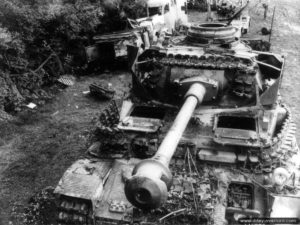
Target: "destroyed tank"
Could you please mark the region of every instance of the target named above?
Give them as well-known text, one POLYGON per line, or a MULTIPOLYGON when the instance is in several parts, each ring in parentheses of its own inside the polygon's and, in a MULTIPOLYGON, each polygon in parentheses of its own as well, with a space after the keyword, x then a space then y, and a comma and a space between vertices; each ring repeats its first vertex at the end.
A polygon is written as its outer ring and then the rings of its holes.
POLYGON ((282 102, 279 92, 282 80, 285 61, 284 57, 273 53, 252 51, 249 47, 237 40, 234 35, 235 28, 219 24, 192 25, 185 39, 165 48, 148 49, 138 56, 138 49, 130 46, 128 50, 132 74, 132 90, 120 105, 117 101, 112 101, 100 115, 93 143, 86 158, 76 161, 64 174, 55 190, 59 202, 58 224, 234 224, 246 218, 287 217, 300 217, 298 208, 299 202, 299 151, 295 137, 296 128, 292 118, 290 109, 282 102))

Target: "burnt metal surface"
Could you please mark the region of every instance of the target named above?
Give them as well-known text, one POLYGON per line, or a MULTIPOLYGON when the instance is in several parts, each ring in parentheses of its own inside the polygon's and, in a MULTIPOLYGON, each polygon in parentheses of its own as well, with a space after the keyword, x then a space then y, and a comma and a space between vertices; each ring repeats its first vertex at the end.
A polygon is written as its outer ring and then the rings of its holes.
POLYGON ((79 160, 70 167, 66 172, 58 185, 55 190, 55 193, 60 193, 60 194, 77 198, 85 199, 89 200, 93 198, 97 193, 98 189, 102 189, 103 180, 107 174, 110 169, 112 161, 104 161, 100 163, 94 162, 87 159, 82 159, 84 160, 79 160))
MULTIPOLYGON (((300 157, 299 150, 295 137, 296 128, 289 109, 281 100, 279 93, 285 58, 272 53, 255 52, 237 43, 233 48, 203 48, 192 45, 186 46, 180 45, 162 49, 148 49, 138 56, 132 53, 132 90, 125 98, 121 108, 113 101, 102 112, 96 122, 96 129, 92 140, 94 144, 88 151, 93 158, 81 164, 76 163, 68 169, 60 182, 56 192, 63 201, 67 200, 74 203, 64 203, 61 210, 61 224, 67 224, 79 219, 81 224, 122 224, 231 224, 244 217, 274 217, 278 214, 271 213, 271 208, 278 212, 281 198, 290 197, 296 199, 300 198, 299 188, 300 184, 300 157), (283 168, 287 175, 279 188, 275 178, 278 168, 283 168), (87 204, 88 208, 82 213, 74 208, 77 202, 87 204), (96 168, 102 168, 102 172, 89 174, 85 171, 92 164, 96 168), (73 175, 76 167, 85 172, 73 175), (153 200, 155 204, 150 207, 142 207, 153 200), (126 193, 123 188, 133 183, 126 193), (111 164, 103 165, 104 159, 108 160, 111 164), (98 195, 91 195, 101 189, 98 195), (67 205, 73 205, 69 211, 67 205), (84 183, 89 180, 90 186, 84 183)), ((282 208, 294 207, 298 200, 292 200, 282 208)), ((298 216, 294 210, 292 215, 298 216)))
POLYGON ((96 43, 111 42, 117 42, 121 40, 127 39, 131 40, 129 39, 135 38, 135 35, 134 30, 129 30, 127 31, 113 32, 113 33, 98 35, 94 36, 93 39, 94 39, 96 43))

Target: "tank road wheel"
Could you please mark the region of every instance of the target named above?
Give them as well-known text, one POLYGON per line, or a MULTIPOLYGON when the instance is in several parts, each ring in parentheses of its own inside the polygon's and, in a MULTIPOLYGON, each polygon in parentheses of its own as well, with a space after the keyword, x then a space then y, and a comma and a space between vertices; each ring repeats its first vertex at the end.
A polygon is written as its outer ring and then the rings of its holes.
POLYGON ((92 225, 93 223, 91 218, 92 212, 92 205, 89 201, 81 199, 63 196, 61 196, 59 200, 58 211, 57 222, 58 220, 58 225, 92 225))

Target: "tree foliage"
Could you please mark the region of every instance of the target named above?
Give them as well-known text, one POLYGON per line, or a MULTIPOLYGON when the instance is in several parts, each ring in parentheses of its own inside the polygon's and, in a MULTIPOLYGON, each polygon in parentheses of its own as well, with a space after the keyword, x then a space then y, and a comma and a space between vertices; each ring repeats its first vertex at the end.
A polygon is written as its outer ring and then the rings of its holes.
POLYGON ((107 32, 121 30, 126 29, 127 22, 127 18, 135 19, 146 16, 146 0, 111 0, 113 1, 108 0, 104 0, 102 6, 103 4, 104 12, 104 16, 102 20, 103 21, 102 26, 102 30, 101 31, 107 32))
MULTIPOLYGON (((68 64, 68 60, 73 53, 82 51, 83 47, 92 43, 92 37, 97 33, 102 33, 126 29, 127 22, 125 18, 136 18, 145 15, 145 4, 146 0, 48 0, 0 0, 0 68, 1 74, 19 74, 19 76, 14 76, 13 80, 22 85, 17 85, 18 88, 24 88, 22 82, 29 83, 35 80, 41 80, 43 86, 44 77, 35 78, 35 76, 44 76, 55 80, 55 76, 60 75, 52 69, 45 67, 43 71, 35 71, 53 52, 64 65, 68 64)), ((29 87, 27 91, 20 90, 20 93, 34 92, 29 87)))

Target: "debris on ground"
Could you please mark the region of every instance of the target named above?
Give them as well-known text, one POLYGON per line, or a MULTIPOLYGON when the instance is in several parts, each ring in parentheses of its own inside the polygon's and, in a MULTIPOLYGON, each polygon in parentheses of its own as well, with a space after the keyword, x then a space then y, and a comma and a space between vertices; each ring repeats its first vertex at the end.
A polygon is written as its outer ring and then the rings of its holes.
POLYGON ((264 26, 261 30, 262 35, 269 35, 271 32, 271 30, 270 30, 265 27, 264 26))
POLYGON ((37 107, 37 105, 31 102, 32 103, 30 103, 27 105, 26 106, 31 109, 33 109, 37 107))
POLYGON ((85 95, 90 94, 90 91, 84 91, 81 93, 85 95))
POLYGON ((0 110, 0 121, 12 121, 14 117, 6 112, 2 110, 0 110))
POLYGON ((75 82, 75 80, 74 76, 70 75, 62 75, 57 81, 62 84, 66 86, 73 86, 75 82))
POLYGON ((112 85, 108 85, 106 88, 104 85, 98 83, 94 83, 89 86, 91 95, 96 97, 100 99, 109 99, 113 98, 115 92, 110 86, 112 85))

